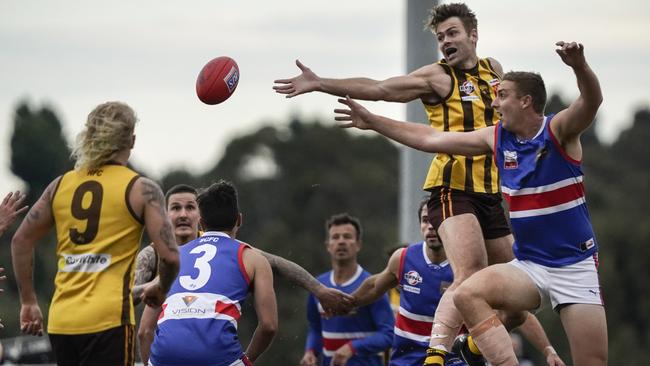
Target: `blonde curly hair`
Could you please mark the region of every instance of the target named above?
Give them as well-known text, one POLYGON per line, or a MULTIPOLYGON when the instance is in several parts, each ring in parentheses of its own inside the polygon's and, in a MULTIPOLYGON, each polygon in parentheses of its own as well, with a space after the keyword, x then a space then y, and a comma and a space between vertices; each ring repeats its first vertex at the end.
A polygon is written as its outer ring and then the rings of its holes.
POLYGON ((131 147, 133 133, 137 118, 133 109, 125 103, 119 102, 107 102, 97 106, 88 116, 84 129, 77 136, 71 157, 76 160, 75 169, 79 170, 83 169, 94 170, 99 168, 114 159, 118 152, 131 147))

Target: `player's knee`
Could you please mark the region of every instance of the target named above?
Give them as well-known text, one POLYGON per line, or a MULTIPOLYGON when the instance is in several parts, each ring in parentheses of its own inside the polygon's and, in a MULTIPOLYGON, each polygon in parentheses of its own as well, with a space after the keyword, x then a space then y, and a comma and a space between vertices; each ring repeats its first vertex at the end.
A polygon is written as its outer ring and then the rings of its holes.
POLYGON ((474 301, 481 298, 480 290, 468 282, 465 282, 457 288, 454 292, 453 298, 456 308, 462 311, 465 308, 474 301))

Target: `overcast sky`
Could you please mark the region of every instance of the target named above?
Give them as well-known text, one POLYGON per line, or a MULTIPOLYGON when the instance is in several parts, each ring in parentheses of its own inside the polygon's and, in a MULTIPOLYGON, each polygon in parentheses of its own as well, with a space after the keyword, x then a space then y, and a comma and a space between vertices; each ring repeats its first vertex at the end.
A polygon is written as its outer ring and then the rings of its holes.
MULTIPOLYGON (((334 96, 311 94, 287 100, 272 91, 273 80, 298 74, 294 61, 297 57, 321 76, 338 77, 365 76, 380 79, 405 73, 405 0, 251 1, 199 0, 188 2, 137 1, 113 2, 90 0, 2 0, 0 10, 0 193, 22 187, 9 171, 9 147, 14 110, 19 101, 28 100, 34 108, 49 104, 61 119, 70 142, 81 128, 90 109, 107 100, 124 100, 138 112, 137 141, 132 160, 157 180, 171 168, 184 167, 194 172, 202 172, 217 160, 229 139, 255 130, 265 123, 283 123, 292 114, 333 122, 334 96), (195 96, 196 75, 207 61, 223 54, 236 59, 242 76, 235 94, 225 103, 215 106, 202 105, 195 96)), ((650 104, 650 72, 650 6, 647 1, 562 0, 528 1, 505 0, 493 1, 466 1, 479 18, 478 55, 496 57, 507 70, 540 71, 550 92, 559 91, 568 99, 578 94, 573 75, 554 52, 555 40, 575 40, 584 43, 587 57, 602 82, 605 100, 599 114, 598 135, 610 142, 631 123, 633 109, 650 104)), ((394 103, 363 103, 372 110, 403 120, 405 107, 394 103)))

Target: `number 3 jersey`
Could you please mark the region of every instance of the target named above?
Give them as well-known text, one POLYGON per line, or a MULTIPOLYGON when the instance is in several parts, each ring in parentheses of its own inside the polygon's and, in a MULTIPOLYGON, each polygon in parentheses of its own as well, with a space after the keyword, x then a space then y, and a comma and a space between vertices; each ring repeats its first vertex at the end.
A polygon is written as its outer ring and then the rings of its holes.
POLYGON ((66 172, 58 182, 52 201, 52 212, 56 227, 58 270, 55 279, 55 290, 49 311, 48 332, 56 334, 82 334, 98 332, 126 324, 135 324, 131 294, 134 272, 134 264, 141 238, 143 225, 135 216, 128 203, 129 191, 139 176, 127 167, 119 165, 106 165, 94 171, 81 170, 66 172))
POLYGON ((242 357, 243 353, 237 334, 237 321, 241 314, 241 304, 249 293, 250 281, 243 263, 243 251, 250 247, 220 232, 212 231, 180 247, 181 263, 179 273, 169 292, 158 321, 158 327, 151 350, 151 363, 157 366, 172 365, 229 365, 242 357))

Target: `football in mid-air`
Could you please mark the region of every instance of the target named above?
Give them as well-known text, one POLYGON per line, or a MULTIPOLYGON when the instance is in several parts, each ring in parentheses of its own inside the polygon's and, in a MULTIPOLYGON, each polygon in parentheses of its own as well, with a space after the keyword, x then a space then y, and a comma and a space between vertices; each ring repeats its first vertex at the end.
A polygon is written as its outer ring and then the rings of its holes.
POLYGON ((222 56, 213 59, 206 64, 199 73, 196 83, 196 92, 199 99, 204 103, 211 105, 218 104, 228 99, 236 89, 239 79, 239 69, 237 63, 231 58, 226 56, 222 56))

